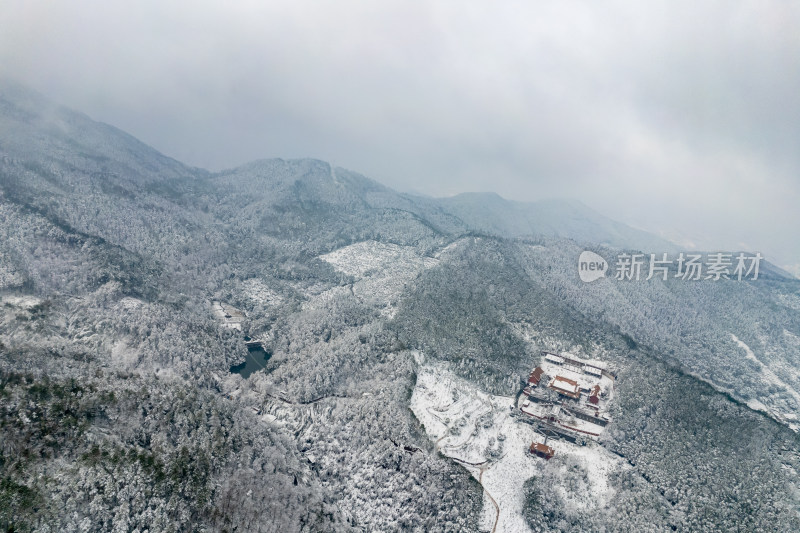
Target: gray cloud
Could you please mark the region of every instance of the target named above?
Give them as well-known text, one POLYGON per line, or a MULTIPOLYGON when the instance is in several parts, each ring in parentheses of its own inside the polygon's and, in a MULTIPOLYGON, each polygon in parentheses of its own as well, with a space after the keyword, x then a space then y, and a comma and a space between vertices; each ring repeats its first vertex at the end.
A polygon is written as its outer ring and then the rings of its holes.
POLYGON ((240 2, 222 7, 196 2, 89 2, 53 3, 8 0, 0 14, 0 64, 5 72, 61 102, 128 131, 167 154, 193 165, 219 170, 262 157, 318 157, 364 173, 398 189, 441 195, 473 190, 493 190, 509 198, 533 200, 553 196, 576 197, 614 218, 704 247, 762 249, 784 264, 800 264, 800 241, 793 234, 800 226, 800 68, 800 4, 784 2, 486 2, 240 2))

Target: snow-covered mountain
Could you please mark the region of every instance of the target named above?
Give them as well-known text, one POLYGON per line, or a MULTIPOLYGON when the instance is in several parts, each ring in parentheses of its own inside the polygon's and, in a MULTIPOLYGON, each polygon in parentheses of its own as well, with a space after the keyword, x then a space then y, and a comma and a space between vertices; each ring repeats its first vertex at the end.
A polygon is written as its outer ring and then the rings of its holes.
POLYGON ((800 444, 796 424, 800 401, 800 283, 765 264, 759 281, 687 282, 673 277, 633 283, 605 278, 585 285, 575 272, 579 254, 587 247, 609 260, 622 249, 659 253, 675 250, 670 244, 565 200, 524 204, 481 193, 436 200, 396 192, 359 174, 315 160, 261 160, 216 174, 182 165, 118 130, 57 106, 23 87, 0 83, 0 525, 9 530, 342 531, 800 531, 800 444), (572 353, 614 371, 611 422, 600 437, 581 444, 559 439, 549 462, 527 453, 530 439, 544 437, 517 409, 517 398, 543 351, 572 353), (234 370, 255 352, 266 358, 265 368, 244 378, 234 370))
POLYGON ((571 239, 578 242, 598 244, 610 247, 645 250, 660 250, 671 252, 677 249, 675 245, 646 232, 635 229, 597 213, 577 200, 547 200, 531 203, 509 201, 493 193, 465 193, 449 198, 438 200, 445 210, 463 220, 470 228, 503 236, 517 237, 541 235, 571 239))

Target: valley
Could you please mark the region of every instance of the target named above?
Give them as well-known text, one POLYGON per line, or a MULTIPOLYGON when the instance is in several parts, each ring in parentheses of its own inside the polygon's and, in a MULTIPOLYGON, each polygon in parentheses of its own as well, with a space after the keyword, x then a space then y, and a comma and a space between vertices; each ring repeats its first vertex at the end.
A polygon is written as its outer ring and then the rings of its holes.
POLYGON ((766 265, 754 282, 685 283, 672 279, 633 284, 607 278, 585 285, 574 268, 584 249, 608 258, 622 249, 662 251, 664 241, 601 216, 578 202, 515 203, 489 193, 434 199, 400 193, 355 172, 313 159, 265 159, 217 172, 184 166, 123 132, 53 103, 24 87, 2 82, 0 94, 0 526, 17 531, 180 531, 331 532, 386 531, 454 532, 458 531, 800 531, 800 443, 797 430, 800 382, 800 282, 766 265), (247 366, 251 348, 259 351, 257 365, 247 366))

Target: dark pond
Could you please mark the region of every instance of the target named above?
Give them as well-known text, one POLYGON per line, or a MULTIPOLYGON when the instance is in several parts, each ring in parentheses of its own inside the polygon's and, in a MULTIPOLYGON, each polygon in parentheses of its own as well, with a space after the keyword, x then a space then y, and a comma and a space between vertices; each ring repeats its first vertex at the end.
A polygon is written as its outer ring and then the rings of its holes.
POLYGON ((257 345, 248 347, 248 354, 243 363, 231 367, 229 372, 240 374, 243 378, 247 378, 254 372, 263 369, 266 365, 271 355, 262 347, 257 345))

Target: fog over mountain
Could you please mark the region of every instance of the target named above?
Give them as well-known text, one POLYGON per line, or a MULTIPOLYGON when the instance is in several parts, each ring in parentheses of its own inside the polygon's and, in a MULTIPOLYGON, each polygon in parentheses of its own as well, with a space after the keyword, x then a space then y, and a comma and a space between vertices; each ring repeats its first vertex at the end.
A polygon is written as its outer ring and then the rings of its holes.
POLYGON ((669 243, 606 217, 575 201, 513 202, 488 193, 438 199, 398 192, 370 178, 317 159, 260 159, 218 172, 185 165, 116 128, 58 104, 15 82, 3 81, 0 92, 0 528, 16 531, 423 531, 427 532, 530 531, 797 531, 800 527, 800 282, 764 261, 758 279, 682 279, 674 264, 654 279, 626 280, 610 275, 585 284, 576 270, 579 255, 587 249, 610 262, 621 253, 661 253, 669 243))
POLYGON ((512 533, 800 531, 800 118, 800 4, 771 0, 755 2, 626 1, 492 2, 246 0, 229 3, 5 0, 0 9, 0 532, 512 533))
POLYGON ((86 0, 64 4, 9 0, 0 14, 0 70, 57 100, 123 129, 184 163, 217 171, 263 157, 317 158, 364 173, 398 190, 442 197, 469 192, 494 192, 516 201, 573 198, 612 218, 659 235, 686 248, 758 250, 798 273, 800 245, 795 233, 800 224, 800 161, 796 147, 800 142, 799 6, 791 2, 612 2, 601 5, 584 1, 527 4, 516 2, 382 2, 380 8, 357 2, 237 2, 235 6, 174 2, 111 3, 86 0))

